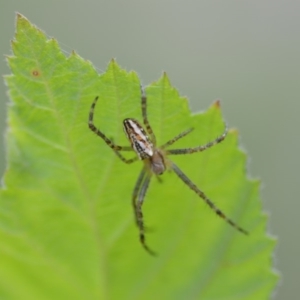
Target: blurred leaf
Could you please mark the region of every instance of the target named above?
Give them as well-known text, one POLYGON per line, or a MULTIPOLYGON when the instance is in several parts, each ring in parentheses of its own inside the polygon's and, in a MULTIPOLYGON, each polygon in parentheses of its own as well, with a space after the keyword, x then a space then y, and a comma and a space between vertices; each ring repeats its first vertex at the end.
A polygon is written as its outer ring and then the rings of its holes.
MULTIPOLYGON (((202 153, 173 157, 176 164, 231 218, 251 232, 250 236, 244 236, 215 215, 204 202, 171 172, 167 172, 161 177, 163 182, 153 179, 144 204, 144 217, 148 228, 147 243, 160 255, 155 258, 146 253, 139 243, 130 200, 133 187, 142 166, 141 161, 131 165, 124 164, 103 141, 88 129, 87 122, 90 106, 96 95, 100 96, 95 112, 95 123, 118 144, 128 145, 122 129, 122 120, 128 116, 141 120, 139 80, 136 72, 125 72, 112 60, 106 72, 99 76, 91 64, 73 53, 67 58, 63 55, 54 39, 47 40, 46 35, 32 25, 22 16, 18 14, 16 35, 12 45, 14 56, 7 58, 13 74, 6 77, 12 102, 9 108, 7 143, 8 164, 1 193, 0 220, 0 294, 2 299, 231 299, 268 299, 277 281, 277 276, 271 269, 271 257, 275 242, 266 235, 266 217, 261 212, 258 181, 247 179, 245 173, 246 156, 237 147, 237 132, 232 130, 224 142, 202 153)), ((169 83, 167 76, 163 76, 146 88, 149 106, 149 117, 159 145, 192 126, 195 130, 177 143, 175 147, 188 147, 206 143, 222 133, 223 123, 218 103, 213 104, 206 113, 191 115, 187 103, 169 83)))

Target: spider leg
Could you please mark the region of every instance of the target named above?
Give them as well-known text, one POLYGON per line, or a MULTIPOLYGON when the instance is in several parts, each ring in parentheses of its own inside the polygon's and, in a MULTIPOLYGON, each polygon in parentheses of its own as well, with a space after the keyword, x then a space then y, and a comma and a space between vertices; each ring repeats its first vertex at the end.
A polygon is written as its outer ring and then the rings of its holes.
POLYGON ((193 128, 191 128, 187 130, 182 132, 166 143, 159 148, 163 149, 171 145, 181 138, 186 136, 187 135, 192 131, 195 129, 193 128))
POLYGON ((239 231, 247 235, 249 234, 248 232, 239 226, 229 218, 205 195, 188 177, 187 177, 173 162, 171 167, 180 179, 195 192, 198 196, 202 198, 207 205, 220 217, 233 227, 237 229, 239 231))
POLYGON ((147 189, 148 189, 151 177, 152 176, 147 174, 147 169, 143 168, 139 176, 134 189, 132 197, 132 204, 134 209, 136 222, 139 229, 139 235, 140 241, 145 250, 150 254, 154 256, 156 255, 155 252, 150 249, 147 245, 145 239, 145 231, 143 219, 142 206, 146 193, 147 189))
POLYGON ((169 155, 177 155, 186 154, 190 154, 203 151, 223 141, 227 135, 228 131, 227 127, 226 127, 222 135, 221 135, 214 140, 204 145, 192 148, 174 149, 167 150, 166 153, 169 155))
POLYGON ((142 86, 140 86, 141 90, 141 102, 142 110, 143 122, 145 126, 147 131, 151 138, 153 144, 156 145, 156 138, 152 129, 149 122, 147 115, 147 97, 144 90, 142 86))
POLYGON ((142 171, 140 173, 134 188, 132 196, 132 204, 134 212, 136 225, 138 226, 138 221, 136 205, 136 200, 138 196, 142 183, 144 180, 146 173, 146 169, 143 167, 142 171))
POLYGON ((150 254, 154 256, 157 254, 149 248, 146 243, 145 238, 144 226, 143 219, 142 206, 145 196, 147 189, 148 189, 151 177, 152 176, 147 176, 144 181, 141 187, 140 193, 139 194, 136 208, 137 210, 138 225, 140 233, 139 235, 140 237, 140 241, 145 250, 150 254))
POLYGON ((94 116, 94 110, 98 99, 98 95, 94 100, 91 106, 89 115, 88 124, 89 128, 97 135, 101 137, 110 148, 112 148, 117 155, 123 162, 127 163, 131 163, 137 160, 137 158, 129 159, 127 159, 118 152, 119 151, 133 151, 133 149, 131 147, 127 146, 123 146, 115 145, 110 139, 106 137, 106 135, 99 130, 94 124, 93 120, 94 116))
POLYGON ((115 153, 124 163, 129 164, 130 164, 138 160, 138 157, 130 158, 132 159, 127 159, 118 152, 120 151, 114 151, 115 153))

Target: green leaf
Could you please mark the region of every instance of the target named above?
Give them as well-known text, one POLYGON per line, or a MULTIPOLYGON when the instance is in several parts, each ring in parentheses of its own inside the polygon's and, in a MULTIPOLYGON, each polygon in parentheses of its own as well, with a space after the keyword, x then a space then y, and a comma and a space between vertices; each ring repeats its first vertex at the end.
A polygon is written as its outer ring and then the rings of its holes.
MULTIPOLYGON (((143 164, 139 161, 130 165, 124 164, 107 145, 88 128, 89 109, 95 97, 100 96, 95 112, 95 123, 113 141, 122 145, 129 145, 122 129, 122 120, 127 117, 137 118, 141 123, 140 82, 136 72, 127 72, 120 68, 115 61, 111 61, 105 73, 98 75, 92 65, 73 52, 67 59, 62 53, 56 41, 48 37, 19 14, 15 39, 12 43, 13 55, 7 59, 13 74, 6 77, 11 102, 8 113, 7 148, 8 164, 0 197, 0 294, 2 299, 233 299, 269 299, 278 278, 272 270, 271 257, 275 242, 266 233, 266 217, 261 211, 258 180, 248 180, 245 174, 246 155, 237 147, 238 131, 231 130, 225 141, 201 153, 170 157, 209 197, 227 215, 250 232, 249 236, 243 235, 214 214, 208 206, 172 172, 166 172, 161 176, 162 182, 153 177, 143 208, 145 223, 149 229, 146 234, 148 245, 158 253, 158 257, 152 257, 140 245, 132 211, 131 193, 143 164)), ((224 130, 219 104, 215 103, 205 113, 190 115, 187 99, 180 97, 165 75, 146 88, 148 99, 148 115, 159 145, 164 143, 184 130, 194 127, 194 131, 177 142, 172 148, 191 147, 206 143, 220 135, 224 130)), ((128 152, 125 157, 134 157, 134 152, 128 152)))

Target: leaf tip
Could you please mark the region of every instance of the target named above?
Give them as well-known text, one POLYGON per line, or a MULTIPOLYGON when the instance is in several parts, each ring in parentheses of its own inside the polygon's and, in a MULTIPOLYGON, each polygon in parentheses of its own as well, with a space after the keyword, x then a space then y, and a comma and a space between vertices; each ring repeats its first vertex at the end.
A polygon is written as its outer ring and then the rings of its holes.
POLYGON ((220 109, 221 105, 220 103, 220 99, 216 100, 213 104, 214 108, 219 109, 220 109))
POLYGON ((51 37, 48 41, 50 43, 54 44, 55 46, 59 46, 58 42, 55 38, 51 37))
POLYGON ((170 83, 170 81, 166 71, 163 71, 163 73, 162 78, 168 82, 170 83))
POLYGON ((235 128, 231 128, 230 130, 229 128, 229 133, 237 137, 239 135, 239 131, 235 128))
POLYGON ((71 59, 75 59, 81 61, 82 63, 84 62, 88 62, 89 64, 89 61, 84 59, 74 50, 72 50, 69 57, 71 59))
POLYGON ((18 12, 16 12, 16 21, 17 25, 16 27, 20 24, 29 24, 29 21, 25 16, 18 12))
POLYGON ((221 117, 222 118, 221 104, 221 100, 219 99, 215 101, 210 105, 209 110, 210 111, 214 114, 215 114, 221 117))
POLYGON ((71 54, 70 56, 74 56, 75 57, 79 56, 75 50, 73 50, 72 49, 71 54))
POLYGON ((22 18, 26 19, 21 13, 17 12, 16 11, 16 16, 17 20, 22 19, 22 18))
POLYGON ((118 66, 118 65, 115 58, 113 58, 109 61, 108 66, 108 68, 114 68, 118 66))
POLYGON ((118 71, 116 72, 122 71, 120 72, 124 71, 118 64, 115 58, 113 58, 109 61, 108 65, 107 70, 109 70, 118 71))
POLYGON ((162 77, 161 78, 164 83, 170 86, 171 86, 171 83, 169 78, 166 72, 167 71, 163 71, 162 77))

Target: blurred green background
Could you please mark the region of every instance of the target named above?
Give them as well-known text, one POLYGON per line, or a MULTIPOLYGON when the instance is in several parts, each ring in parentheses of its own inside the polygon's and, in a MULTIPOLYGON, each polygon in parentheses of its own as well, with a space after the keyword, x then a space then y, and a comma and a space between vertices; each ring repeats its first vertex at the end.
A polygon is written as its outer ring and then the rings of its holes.
MULTIPOLYGON (((93 62, 99 72, 104 71, 110 58, 116 58, 120 65, 128 70, 136 70, 145 85, 157 79, 163 71, 167 71, 172 83, 179 89, 181 94, 188 96, 193 111, 205 110, 215 99, 220 99, 224 115, 230 127, 237 127, 241 136, 241 145, 250 154, 248 169, 250 176, 262 178, 263 209, 271 215, 268 230, 271 234, 279 237, 279 242, 273 259, 275 268, 280 270, 282 277, 281 283, 276 292, 276 299, 297 299, 299 282, 299 266, 300 242, 298 230, 300 226, 298 193, 300 161, 299 115, 300 111, 300 1, 259 0, 247 1, 236 0, 178 1, 159 0, 147 1, 128 0, 124 1, 61 1, 16 0, 12 1, 1 1, 0 12, 0 54, 10 54, 10 42, 14 34, 15 12, 21 13, 49 35, 55 37, 67 55, 74 49, 83 57, 93 62)), ((0 128, 2 135, 0 142, 0 175, 5 171, 4 133, 5 129, 7 94, 4 82, 0 86, 0 128)), ((0 61, 0 74, 10 74, 4 56, 0 61)))

